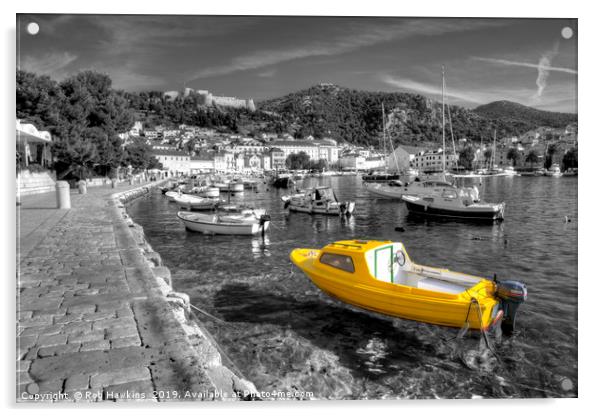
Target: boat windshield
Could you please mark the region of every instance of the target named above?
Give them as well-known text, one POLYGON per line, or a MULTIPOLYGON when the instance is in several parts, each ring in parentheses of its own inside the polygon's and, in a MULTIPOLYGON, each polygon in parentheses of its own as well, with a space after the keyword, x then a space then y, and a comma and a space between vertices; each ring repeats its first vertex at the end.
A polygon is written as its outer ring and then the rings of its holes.
POLYGON ((325 201, 334 200, 334 194, 332 189, 328 188, 325 188, 321 189, 315 189, 314 195, 314 199, 320 201, 325 201))
POLYGON ((320 258, 320 262, 324 264, 347 272, 354 273, 355 271, 353 261, 350 256, 324 252, 320 258))
POLYGON ((449 183, 440 181, 424 181, 423 183, 424 187, 449 187, 450 185, 449 183))
POLYGON ((454 199, 458 197, 458 195, 455 190, 447 190, 447 189, 443 191, 442 196, 444 198, 450 199, 454 199))

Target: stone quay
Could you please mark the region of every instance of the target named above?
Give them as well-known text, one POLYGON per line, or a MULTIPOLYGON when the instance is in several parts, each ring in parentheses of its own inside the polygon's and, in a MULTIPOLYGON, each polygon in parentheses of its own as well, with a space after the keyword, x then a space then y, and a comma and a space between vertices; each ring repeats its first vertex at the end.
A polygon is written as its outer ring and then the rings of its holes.
POLYGON ((143 230, 130 219, 125 210, 125 203, 148 193, 161 183, 154 182, 140 185, 118 185, 114 188, 104 186, 91 188, 83 195, 71 190, 71 209, 56 209, 55 192, 22 197, 17 208, 17 275, 16 390, 18 402, 127 401, 240 400, 257 391, 252 384, 223 365, 219 348, 198 319, 191 313, 188 296, 172 290, 169 270, 163 266, 160 257, 145 240, 143 230))

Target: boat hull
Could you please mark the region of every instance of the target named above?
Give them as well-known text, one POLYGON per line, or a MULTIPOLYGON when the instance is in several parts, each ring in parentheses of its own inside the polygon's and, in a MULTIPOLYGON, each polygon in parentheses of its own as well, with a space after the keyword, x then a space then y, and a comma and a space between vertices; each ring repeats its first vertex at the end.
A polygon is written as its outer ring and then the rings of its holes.
POLYGON ((504 214, 504 205, 502 204, 500 208, 496 210, 486 209, 487 208, 467 210, 469 209, 459 210, 439 207, 434 205, 423 204, 419 202, 414 202, 404 199, 404 201, 410 213, 417 215, 445 218, 453 218, 477 221, 499 221, 503 220, 504 214))
POLYGON ((390 284, 384 285, 370 284, 351 280, 347 277, 329 276, 318 273, 311 265, 312 260, 306 256, 307 249, 294 249, 290 256, 291 261, 301 269, 317 287, 329 295, 348 304, 367 310, 395 317, 438 325, 460 328, 464 326, 468 317, 469 326, 473 329, 489 328, 499 309, 498 301, 490 297, 484 297, 478 300, 481 307, 481 315, 476 306, 469 309, 471 300, 461 295, 454 296, 421 289, 417 289, 390 284))
MULTIPOLYGON (((178 217, 182 222, 187 230, 206 234, 217 235, 256 235, 268 230, 269 226, 269 221, 267 221, 262 224, 258 221, 254 222, 226 223, 221 223, 213 221, 204 221, 194 220, 185 217, 180 213, 178 213, 178 217)), ((210 218, 215 216, 206 216, 210 218)))

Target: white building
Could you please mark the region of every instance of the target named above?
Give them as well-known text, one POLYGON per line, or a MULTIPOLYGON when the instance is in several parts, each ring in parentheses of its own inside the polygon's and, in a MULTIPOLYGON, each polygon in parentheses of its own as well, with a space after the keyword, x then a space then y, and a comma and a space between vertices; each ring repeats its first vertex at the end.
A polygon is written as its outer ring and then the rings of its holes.
POLYGON ((312 160, 316 161, 322 159, 326 160, 329 163, 337 162, 339 158, 339 148, 334 140, 330 139, 314 140, 277 140, 270 143, 270 147, 275 147, 283 151, 285 160, 290 154, 297 154, 303 152, 307 154, 310 158, 312 160))
POLYGON ((153 149, 152 153, 163 166, 163 169, 169 171, 174 174, 190 174, 191 169, 190 156, 182 151, 173 150, 153 149))
POLYGON ((211 172, 215 170, 214 161, 214 155, 204 152, 197 156, 190 157, 190 172, 193 174, 211 172))

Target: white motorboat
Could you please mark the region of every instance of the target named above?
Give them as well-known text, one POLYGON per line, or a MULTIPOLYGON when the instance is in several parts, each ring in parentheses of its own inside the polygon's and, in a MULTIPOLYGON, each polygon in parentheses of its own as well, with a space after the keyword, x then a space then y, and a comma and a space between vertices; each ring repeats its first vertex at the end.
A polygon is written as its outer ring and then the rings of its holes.
POLYGON ((174 201, 180 208, 188 210, 211 210, 216 209, 219 203, 218 199, 200 197, 188 194, 182 194, 174 198, 174 201))
POLYGON ((555 163, 546 171, 544 175, 547 176, 556 177, 560 177, 563 175, 558 164, 555 163))
POLYGON ((169 191, 164 194, 168 199, 170 202, 174 202, 176 197, 180 196, 181 194, 181 192, 177 191, 169 191))
POLYGON ((314 214, 345 215, 351 215, 355 207, 355 202, 351 201, 341 202, 338 201, 331 187, 322 186, 305 190, 299 193, 288 196, 283 196, 282 199, 285 203, 285 207, 292 211, 314 214))
POLYGON ((216 187, 207 186, 202 188, 199 193, 202 197, 209 198, 218 198, 220 190, 216 187))
POLYGON ((511 166, 504 168, 504 170, 503 171, 506 176, 514 176, 521 175, 511 166))
POLYGON ((244 192, 244 184, 241 180, 241 182, 236 181, 232 181, 228 183, 228 187, 226 191, 235 193, 244 192))
POLYGON ((459 218, 471 220, 492 221, 503 220, 505 207, 505 203, 488 203, 484 202, 480 203, 475 202, 466 189, 447 189, 438 194, 433 194, 429 196, 403 196, 402 199, 411 213, 427 216, 441 217, 446 218, 459 218))
POLYGON ((236 214, 205 214, 179 211, 177 215, 187 229, 193 231, 208 234, 235 235, 255 235, 267 231, 270 221, 270 216, 265 214, 259 215, 254 211, 245 212, 236 214))

